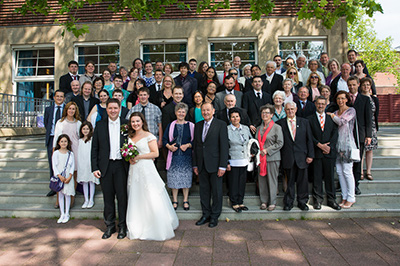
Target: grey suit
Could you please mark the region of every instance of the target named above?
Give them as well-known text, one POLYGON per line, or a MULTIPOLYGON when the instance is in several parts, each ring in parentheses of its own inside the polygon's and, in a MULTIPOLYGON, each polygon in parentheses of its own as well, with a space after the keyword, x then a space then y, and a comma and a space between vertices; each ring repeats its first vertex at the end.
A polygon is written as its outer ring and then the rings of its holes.
MULTIPOLYGON (((216 102, 218 106, 214 108, 218 109, 216 110, 221 110, 225 108, 224 99, 226 95, 227 95, 225 90, 221 91, 216 94, 216 98, 218 98, 218 102, 217 100, 216 102)), ((236 98, 236 107, 241 107, 242 105, 242 98, 243 94, 242 92, 233 90, 233 92, 236 98)))
MULTIPOLYGON (((280 150, 283 145, 283 135, 282 131, 281 126, 275 123, 272 127, 266 138, 265 142, 263 147, 260 147, 260 149, 267 149, 267 176, 263 176, 259 175, 259 181, 260 199, 262 203, 266 203, 268 205, 276 205, 276 193, 278 185, 278 180, 279 168, 281 159, 281 155, 280 150)), ((262 138, 263 134, 263 123, 256 129, 256 138, 260 135, 262 138)))

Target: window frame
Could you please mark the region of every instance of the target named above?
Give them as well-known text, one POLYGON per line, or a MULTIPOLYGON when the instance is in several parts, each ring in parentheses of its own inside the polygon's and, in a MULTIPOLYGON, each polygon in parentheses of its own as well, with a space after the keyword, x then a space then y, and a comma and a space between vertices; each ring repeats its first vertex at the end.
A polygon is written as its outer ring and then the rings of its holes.
MULTIPOLYGON (((79 48, 82 47, 90 47, 97 46, 95 47, 103 46, 118 45, 119 49, 121 48, 120 46, 120 42, 118 41, 102 41, 100 42, 78 42, 74 43, 74 60, 79 63, 79 48)), ((97 62, 95 62, 97 73, 95 71, 95 75, 101 75, 99 63, 100 59, 100 55, 101 54, 97 53, 97 62)), ((121 66, 120 65, 121 57, 120 49, 119 51, 119 59, 117 63, 117 67, 121 66)), ((85 73, 79 73, 79 67, 78 70, 78 74, 81 75, 85 73)))
POLYGON ((11 94, 17 95, 17 83, 22 82, 53 82, 54 85, 55 75, 47 75, 25 76, 17 76, 18 71, 17 54, 20 51, 41 50, 50 49, 54 49, 54 74, 56 66, 55 57, 56 59, 55 52, 55 44, 35 44, 31 45, 11 45, 12 53, 12 68, 11 72, 12 76, 12 85, 13 93, 11 94))
MULTIPOLYGON (((168 44, 183 44, 183 42, 186 46, 186 51, 185 62, 189 61, 188 60, 188 39, 159 39, 153 40, 149 39, 139 40, 140 48, 140 58, 144 58, 143 44, 144 45, 149 45, 162 44, 164 45, 163 58, 163 64, 168 63, 172 63, 170 62, 166 62, 165 59, 165 55, 168 54, 176 54, 177 52, 176 53, 172 52, 165 52, 165 45, 168 44)), ((152 62, 153 64, 156 62, 152 62)))
MULTIPOLYGON (((278 39, 278 54, 282 56, 282 50, 280 50, 279 43, 283 41, 319 41, 323 42, 323 50, 320 52, 327 52, 328 48, 327 46, 328 44, 328 36, 279 36, 278 39)), ((287 57, 285 58, 282 57, 283 62, 287 57)), ((307 57, 307 62, 311 59, 307 57)), ((311 58, 313 59, 318 59, 320 58, 311 58)), ((296 58, 293 59, 296 60, 296 58)), ((288 50, 283 50, 286 51, 288 50)))
MULTIPOLYGON (((212 62, 211 61, 211 43, 218 43, 237 42, 254 42, 254 47, 255 57, 254 64, 258 64, 258 38, 256 37, 226 37, 220 38, 222 37, 218 37, 214 38, 208 38, 208 61, 211 67, 212 62)), ((224 72, 220 70, 217 70, 218 75, 224 72)), ((232 54, 233 52, 233 46, 232 48, 232 54)), ((233 61, 233 55, 231 62, 233 61)))

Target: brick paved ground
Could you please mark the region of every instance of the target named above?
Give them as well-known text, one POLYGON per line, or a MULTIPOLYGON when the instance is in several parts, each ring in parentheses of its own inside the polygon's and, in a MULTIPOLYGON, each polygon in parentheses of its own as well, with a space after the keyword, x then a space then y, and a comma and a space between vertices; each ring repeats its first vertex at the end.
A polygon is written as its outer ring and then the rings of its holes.
POLYGON ((58 225, 55 219, 22 219, 0 218, 0 265, 53 265, 57 264, 72 265, 233 265, 377 265, 400 265, 400 218, 341 219, 333 220, 237 221, 220 221, 218 227, 211 229, 206 226, 196 227, 193 221, 181 221, 175 238, 165 242, 130 240, 116 240, 116 233, 108 240, 100 240, 104 228, 102 220, 72 220, 64 225, 58 225))

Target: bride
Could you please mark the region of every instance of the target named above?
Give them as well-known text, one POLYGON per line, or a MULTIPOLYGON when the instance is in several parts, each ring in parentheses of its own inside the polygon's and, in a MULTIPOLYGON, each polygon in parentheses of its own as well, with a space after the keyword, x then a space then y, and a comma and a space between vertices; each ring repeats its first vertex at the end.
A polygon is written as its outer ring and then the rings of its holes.
POLYGON ((158 173, 153 161, 159 155, 156 137, 149 132, 147 123, 142 113, 138 112, 133 112, 130 117, 128 126, 129 138, 128 142, 136 145, 139 154, 135 158, 130 160, 130 165, 128 179, 128 196, 127 217, 126 219, 129 239, 155 240, 162 241, 175 237, 174 231, 179 225, 178 218, 174 210, 167 192, 164 183, 158 173))

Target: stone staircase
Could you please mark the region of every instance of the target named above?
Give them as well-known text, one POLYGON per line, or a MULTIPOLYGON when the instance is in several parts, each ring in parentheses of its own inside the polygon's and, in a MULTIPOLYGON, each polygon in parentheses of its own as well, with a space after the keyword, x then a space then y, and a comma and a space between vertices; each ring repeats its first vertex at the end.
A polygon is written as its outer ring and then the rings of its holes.
MULTIPOLYGON (((310 200, 310 210, 306 212, 295 207, 289 212, 283 211, 283 191, 278 196, 278 208, 272 212, 263 211, 259 209, 260 202, 255 193, 255 186, 252 182, 247 184, 246 189, 245 204, 249 207, 249 211, 237 214, 230 208, 228 197, 224 196, 223 212, 220 219, 252 220, 257 219, 303 219, 326 218, 373 217, 400 216, 400 127, 383 127, 379 133, 379 148, 374 152, 373 173, 374 181, 362 180, 360 186, 362 194, 357 197, 357 202, 351 209, 338 211, 333 210, 325 205, 318 211, 312 209, 312 200, 310 200)), ((27 138, 0 139, 0 217, 59 217, 59 211, 53 208, 55 197, 46 197, 48 190, 48 167, 46 150, 44 144, 44 137, 31 137, 27 138)), ((95 205, 92 209, 80 209, 83 202, 83 196, 77 193, 75 207, 71 209, 71 216, 77 218, 97 218, 102 219, 103 201, 100 186, 96 186, 95 205)), ((191 189, 189 200, 191 204, 190 211, 183 211, 182 206, 182 197, 179 198, 180 205, 177 212, 180 219, 198 219, 201 215, 201 211, 198 186, 194 185, 191 189)), ((340 193, 337 200, 340 201, 340 193)), ((166 174, 161 172, 162 177, 166 174)))

